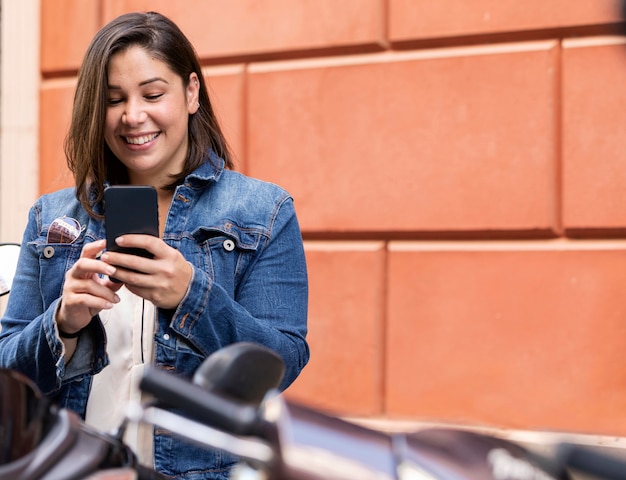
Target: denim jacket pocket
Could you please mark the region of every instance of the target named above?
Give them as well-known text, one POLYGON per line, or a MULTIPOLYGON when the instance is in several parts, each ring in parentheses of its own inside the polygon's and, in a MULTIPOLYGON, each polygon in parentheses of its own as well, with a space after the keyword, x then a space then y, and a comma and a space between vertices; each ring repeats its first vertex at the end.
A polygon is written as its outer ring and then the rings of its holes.
POLYGON ((215 227, 201 227, 191 232, 203 253, 203 259, 204 265, 196 265, 196 267, 208 272, 213 279, 234 296, 235 286, 256 252, 260 243, 261 235, 257 230, 240 228, 229 222, 215 227))
POLYGON ((79 259, 82 249, 82 243, 76 243, 48 244, 38 241, 34 243, 39 258, 40 284, 45 287, 40 290, 44 296, 45 309, 60 296, 65 278, 65 272, 79 259))
POLYGON ((192 235, 200 245, 207 242, 212 245, 221 243, 225 250, 232 251, 235 246, 238 250, 247 251, 254 251, 257 249, 262 230, 257 228, 249 228, 241 227, 228 220, 225 220, 218 225, 212 226, 202 226, 193 231, 192 235), (231 246, 226 242, 229 238, 234 244, 231 246))

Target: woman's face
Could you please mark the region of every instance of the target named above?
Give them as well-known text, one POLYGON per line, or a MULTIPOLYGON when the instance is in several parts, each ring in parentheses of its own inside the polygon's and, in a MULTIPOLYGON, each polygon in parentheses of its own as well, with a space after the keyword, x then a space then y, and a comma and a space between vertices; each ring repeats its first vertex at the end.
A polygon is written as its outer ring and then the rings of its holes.
POLYGON ((196 73, 191 73, 187 88, 183 84, 183 80, 164 63, 139 46, 133 46, 112 56, 108 65, 108 93, 105 132, 105 141, 113 153, 127 167, 131 184, 145 184, 159 187, 172 181, 168 175, 181 173, 188 150, 188 115, 196 112, 198 108, 198 79, 196 73))

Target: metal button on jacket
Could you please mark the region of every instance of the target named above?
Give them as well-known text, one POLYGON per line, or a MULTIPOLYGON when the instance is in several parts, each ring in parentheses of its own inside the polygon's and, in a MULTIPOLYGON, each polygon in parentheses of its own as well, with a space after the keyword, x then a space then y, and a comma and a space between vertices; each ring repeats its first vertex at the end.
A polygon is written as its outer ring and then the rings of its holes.
POLYGON ((223 242, 223 246, 225 250, 229 252, 234 250, 235 246, 235 244, 232 240, 228 239, 223 242))
POLYGON ((55 252, 54 248, 52 246, 48 246, 44 248, 43 253, 44 257, 47 258, 51 258, 54 256, 55 252))

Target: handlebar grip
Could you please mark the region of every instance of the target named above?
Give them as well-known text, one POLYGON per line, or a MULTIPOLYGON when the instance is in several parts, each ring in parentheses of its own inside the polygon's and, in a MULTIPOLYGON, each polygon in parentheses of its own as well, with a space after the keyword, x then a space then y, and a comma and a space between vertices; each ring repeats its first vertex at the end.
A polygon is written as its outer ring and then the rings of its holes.
POLYGON ((239 403, 235 400, 226 398, 216 393, 202 388, 176 375, 152 367, 146 369, 140 381, 139 388, 143 391, 153 395, 160 404, 179 410, 183 415, 221 430, 239 435, 254 435, 260 422, 260 416, 256 407, 239 403))
POLYGON ((560 461, 568 467, 589 474, 593 475, 593 478, 600 478, 610 480, 621 480, 626 479, 626 456, 621 449, 608 447, 596 447, 581 445, 570 443, 563 443, 557 446, 556 454, 560 461))

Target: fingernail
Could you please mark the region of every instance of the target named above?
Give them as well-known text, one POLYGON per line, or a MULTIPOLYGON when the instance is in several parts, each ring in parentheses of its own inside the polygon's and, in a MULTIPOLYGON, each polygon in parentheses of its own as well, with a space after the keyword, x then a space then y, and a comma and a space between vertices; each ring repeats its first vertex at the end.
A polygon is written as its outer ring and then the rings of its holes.
POLYGON ((115 273, 116 269, 115 267, 111 266, 107 266, 106 271, 107 275, 111 275, 115 273))
POLYGON ((115 293, 114 301, 115 303, 119 303, 121 301, 120 297, 116 294, 115 293))

